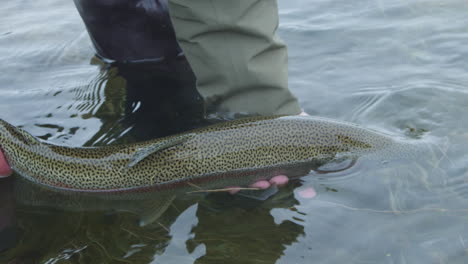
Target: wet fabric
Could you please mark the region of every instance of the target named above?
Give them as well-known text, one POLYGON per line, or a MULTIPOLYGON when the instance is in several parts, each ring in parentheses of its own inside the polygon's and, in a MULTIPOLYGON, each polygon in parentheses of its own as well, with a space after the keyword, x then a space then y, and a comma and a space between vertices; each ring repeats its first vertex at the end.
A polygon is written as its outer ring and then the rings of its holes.
MULTIPOLYGON (((137 141, 141 141, 175 134, 206 125, 204 101, 196 89, 195 84, 195 77, 189 65, 183 57, 173 60, 166 60, 160 63, 106 63, 96 57, 90 62, 99 67, 101 72, 97 77, 104 84, 98 88, 90 85, 90 89, 98 89, 104 94, 105 100, 98 108, 93 111, 94 115, 104 121, 101 128, 85 145, 90 146, 106 145, 121 136, 122 131, 126 131, 127 137, 137 141)), ((85 93, 93 94, 92 90, 85 93)))
MULTIPOLYGON (((144 80, 150 80, 147 69, 155 69, 155 76, 169 71, 178 73, 174 68, 157 70, 173 63, 167 63, 173 60, 187 60, 196 76, 196 86, 205 103, 208 114, 223 116, 240 113, 250 115, 297 114, 301 111, 298 102, 288 89, 287 49, 276 33, 278 25, 278 10, 276 0, 240 0, 236 1, 224 0, 170 0, 170 11, 166 0, 74 0, 80 14, 86 26, 98 54, 104 61, 117 62, 127 82, 127 89, 131 90, 128 94, 140 93, 145 89, 154 89, 162 94, 170 93, 172 87, 165 85, 152 85, 144 80)), ((154 94, 154 91, 142 93, 146 95, 154 94)))
POLYGON ((74 0, 76 6, 85 24, 98 55, 105 59, 117 61, 152 61, 157 62, 165 58, 177 57, 182 51, 176 41, 174 31, 169 16, 167 8, 167 0, 74 0))
POLYGON ((278 13, 277 0, 169 0, 169 7, 177 38, 197 78, 197 87, 203 97, 219 111, 236 112, 244 112, 263 115, 272 114, 300 114, 300 108, 296 99, 288 89, 287 49, 276 33, 278 25, 278 13))
POLYGON ((183 132, 197 127, 204 123, 205 110, 203 99, 195 88, 195 77, 185 58, 181 58, 177 60, 166 61, 158 64, 121 64, 117 63, 113 65, 117 71, 118 75, 126 80, 126 86, 127 90, 125 106, 126 112, 124 122, 126 126, 133 126, 133 134, 138 135, 139 139, 148 139, 156 137, 161 137, 183 132))

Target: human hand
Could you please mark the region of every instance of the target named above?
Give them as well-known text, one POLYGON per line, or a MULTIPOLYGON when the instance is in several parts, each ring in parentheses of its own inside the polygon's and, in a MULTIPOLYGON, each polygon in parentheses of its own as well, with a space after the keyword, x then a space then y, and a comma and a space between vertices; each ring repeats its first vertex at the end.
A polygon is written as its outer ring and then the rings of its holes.
POLYGON ((7 162, 2 150, 0 150, 0 178, 2 178, 10 176, 12 174, 12 170, 8 163, 9 162, 7 162))

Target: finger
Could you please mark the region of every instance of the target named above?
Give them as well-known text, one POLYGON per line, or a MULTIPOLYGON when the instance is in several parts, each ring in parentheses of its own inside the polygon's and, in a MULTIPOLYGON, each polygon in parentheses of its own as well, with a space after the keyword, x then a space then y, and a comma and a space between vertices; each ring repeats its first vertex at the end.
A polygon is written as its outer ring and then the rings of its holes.
POLYGON ((0 150, 0 178, 2 178, 10 176, 12 174, 12 170, 8 163, 7 162, 5 157, 3 153, 4 152, 0 150))
POLYGON ((314 188, 309 186, 298 191, 298 195, 302 198, 306 198, 309 199, 314 198, 317 194, 314 188))
POLYGON ((271 186, 270 182, 269 182, 265 180, 261 180, 256 182, 255 183, 250 185, 250 187, 254 188, 265 189, 269 188, 271 186))
POLYGON ((228 193, 233 194, 231 195, 238 193, 241 189, 240 187, 236 186, 234 187, 228 187, 229 189, 228 193))
POLYGON ((278 186, 282 186, 286 185, 289 181, 289 177, 288 177, 285 175, 279 175, 270 179, 269 182, 270 184, 278 186))

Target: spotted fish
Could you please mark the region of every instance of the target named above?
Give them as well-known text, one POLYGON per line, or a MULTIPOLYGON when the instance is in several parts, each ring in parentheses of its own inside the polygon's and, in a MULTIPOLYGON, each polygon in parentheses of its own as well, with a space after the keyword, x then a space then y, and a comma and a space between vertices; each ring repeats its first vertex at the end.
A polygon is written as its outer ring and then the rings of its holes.
POLYGON ((334 160, 343 158, 350 159, 366 156, 371 156, 377 153, 396 156, 401 155, 406 145, 387 135, 352 124, 314 117, 284 116, 274 116, 241 119, 222 123, 168 137, 132 144, 101 147, 67 147, 48 144, 37 139, 25 131, 0 120, 0 145, 10 166, 20 175, 33 182, 55 189, 94 193, 143 192, 171 189, 190 185, 205 186, 212 188, 234 185, 245 185, 260 179, 267 179, 276 175, 285 174, 292 177, 302 176, 334 160))

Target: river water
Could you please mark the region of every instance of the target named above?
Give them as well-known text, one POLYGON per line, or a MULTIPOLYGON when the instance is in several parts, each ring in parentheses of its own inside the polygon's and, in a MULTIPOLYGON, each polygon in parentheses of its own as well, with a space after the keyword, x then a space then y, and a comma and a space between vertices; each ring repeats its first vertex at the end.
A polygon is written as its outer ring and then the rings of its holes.
MULTIPOLYGON (((468 259, 468 110, 468 21, 465 10, 468 2, 461 0, 434 1, 430 0, 362 0, 356 1, 334 0, 280 0, 280 34, 289 47, 290 65, 290 88, 309 114, 352 122, 399 137, 407 137, 432 144, 438 155, 402 162, 386 162, 371 168, 362 167, 327 177, 312 174, 285 188, 272 198, 263 202, 225 195, 176 200, 158 222, 142 227, 135 224, 138 216, 130 213, 110 213, 103 210, 49 210, 18 204, 13 207, 0 200, 0 224, 9 221, 15 226, 17 240, 10 249, 0 253, 0 263, 318 263, 466 263, 468 259), (302 198, 299 191, 312 185, 318 193, 314 198, 302 198)), ((57 144, 73 146, 114 144, 134 140, 128 127, 117 125, 123 114, 124 84, 93 59, 94 50, 72 1, 55 0, 23 1, 4 0, 0 9, 0 117, 41 138, 57 144)), ((8 192, 8 181, 1 180, 0 197, 8 192)))

